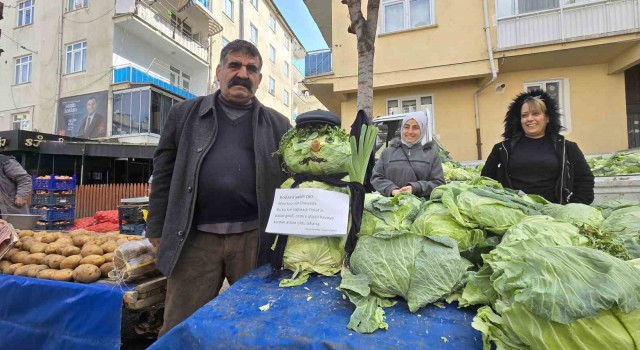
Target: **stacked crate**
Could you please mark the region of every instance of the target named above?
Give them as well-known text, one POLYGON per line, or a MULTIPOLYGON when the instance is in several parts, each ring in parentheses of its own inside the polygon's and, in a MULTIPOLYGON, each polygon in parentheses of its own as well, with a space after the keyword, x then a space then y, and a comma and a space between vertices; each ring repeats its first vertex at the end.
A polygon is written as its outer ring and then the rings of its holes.
POLYGON ((61 178, 51 174, 50 178, 43 179, 33 176, 33 190, 30 210, 33 215, 42 215, 36 226, 36 229, 45 230, 64 230, 73 226, 75 214, 75 201, 76 179, 74 175, 72 178, 61 178))
POLYGON ((148 204, 134 204, 132 205, 120 205, 118 208, 119 224, 120 234, 139 235, 144 235, 146 228, 146 224, 144 218, 144 210, 148 210, 148 204))

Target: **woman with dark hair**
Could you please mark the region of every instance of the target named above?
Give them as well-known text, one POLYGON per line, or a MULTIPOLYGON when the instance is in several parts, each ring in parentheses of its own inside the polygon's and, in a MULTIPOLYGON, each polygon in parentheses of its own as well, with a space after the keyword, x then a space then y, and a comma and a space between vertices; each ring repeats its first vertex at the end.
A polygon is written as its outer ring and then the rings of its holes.
POLYGON ((518 95, 510 105, 504 121, 505 129, 503 135, 504 141, 495 145, 482 170, 482 175, 499 181, 504 187, 520 190, 526 193, 539 195, 552 202, 561 204, 572 203, 590 204, 594 198, 594 177, 590 170, 583 154, 576 143, 567 140, 559 134, 562 129, 558 103, 546 93, 541 90, 534 90, 518 95))

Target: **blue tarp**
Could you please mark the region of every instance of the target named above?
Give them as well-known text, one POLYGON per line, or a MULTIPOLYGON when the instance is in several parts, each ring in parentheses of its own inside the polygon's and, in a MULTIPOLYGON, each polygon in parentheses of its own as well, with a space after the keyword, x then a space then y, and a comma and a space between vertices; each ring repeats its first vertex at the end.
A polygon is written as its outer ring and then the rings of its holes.
POLYGON ((401 301, 393 307, 385 309, 389 331, 380 330, 372 334, 360 334, 346 328, 354 306, 336 289, 340 281, 339 277, 311 277, 305 285, 292 288, 278 288, 278 281, 269 278, 270 266, 264 266, 253 271, 154 343, 149 349, 227 349, 250 348, 307 349, 482 349, 482 336, 470 326, 476 309, 458 309, 453 304, 442 308, 431 306, 420 309, 415 315, 409 312, 406 302, 401 301), (270 309, 263 311, 258 308, 268 304, 270 309))
POLYGON ((67 350, 82 349, 120 349, 120 329, 123 295, 128 288, 101 283, 83 284, 45 280, 0 274, 0 349, 22 350, 45 349, 67 350))

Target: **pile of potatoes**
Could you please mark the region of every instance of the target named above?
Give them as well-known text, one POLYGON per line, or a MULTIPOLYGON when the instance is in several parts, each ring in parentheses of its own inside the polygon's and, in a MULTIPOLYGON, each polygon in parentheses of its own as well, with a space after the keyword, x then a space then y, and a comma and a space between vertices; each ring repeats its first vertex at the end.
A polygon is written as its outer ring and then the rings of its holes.
POLYGON ((121 235, 117 233, 98 234, 93 232, 82 230, 73 231, 69 233, 61 232, 18 230, 20 238, 13 248, 7 252, 0 262, 0 269, 1 273, 61 281, 73 281, 83 283, 92 283, 101 278, 106 278, 113 267, 113 255, 117 247, 129 241, 143 239, 139 236, 121 235))

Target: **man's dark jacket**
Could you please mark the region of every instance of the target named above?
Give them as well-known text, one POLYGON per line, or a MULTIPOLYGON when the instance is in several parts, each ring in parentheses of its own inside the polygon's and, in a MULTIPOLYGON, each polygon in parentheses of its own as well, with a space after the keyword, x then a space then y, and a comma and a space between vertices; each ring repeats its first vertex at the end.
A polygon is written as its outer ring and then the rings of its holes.
MULTIPOLYGON (((213 95, 195 98, 176 104, 171 108, 154 156, 153 186, 150 196, 149 214, 147 224, 147 238, 162 238, 158 253, 157 268, 166 276, 170 275, 178 260, 180 253, 192 227, 195 207, 200 166, 205 156, 215 141, 217 132, 217 116, 214 100, 221 93, 218 91, 213 95)), ((286 178, 281 168, 280 159, 272 155, 278 148, 282 136, 290 127, 289 121, 282 114, 262 105, 254 97, 253 124, 254 145, 256 168, 256 188, 261 236, 258 264, 268 263, 269 238, 264 231, 266 226, 276 190, 286 178)))
MULTIPOLYGON (((587 163, 583 154, 576 143, 567 140, 561 135, 553 135, 552 139, 556 154, 561 163, 561 174, 557 181, 555 190, 556 194, 556 198, 561 199, 559 204, 576 203, 591 204, 594 199, 594 177, 587 163)), ((505 188, 513 188, 509 172, 509 159, 513 149, 520 138, 516 137, 512 139, 504 141, 495 145, 484 166, 481 175, 494 179, 502 184, 505 188)))

